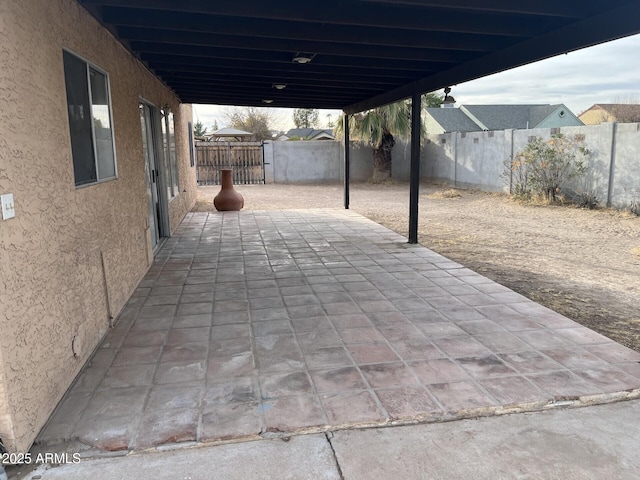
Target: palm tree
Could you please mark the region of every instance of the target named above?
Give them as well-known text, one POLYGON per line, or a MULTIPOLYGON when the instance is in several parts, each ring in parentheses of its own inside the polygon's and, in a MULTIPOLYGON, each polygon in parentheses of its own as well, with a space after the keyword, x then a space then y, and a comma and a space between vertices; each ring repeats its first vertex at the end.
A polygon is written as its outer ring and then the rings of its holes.
MULTIPOLYGON (((390 179, 392 174, 391 170, 392 160, 391 150, 395 144, 395 135, 405 138, 411 133, 411 103, 406 101, 401 101, 354 115, 350 119, 350 132, 353 139, 372 147, 373 153, 373 172, 372 183, 379 183, 390 179)), ((342 115, 336 126, 336 136, 343 136, 344 123, 342 115)))

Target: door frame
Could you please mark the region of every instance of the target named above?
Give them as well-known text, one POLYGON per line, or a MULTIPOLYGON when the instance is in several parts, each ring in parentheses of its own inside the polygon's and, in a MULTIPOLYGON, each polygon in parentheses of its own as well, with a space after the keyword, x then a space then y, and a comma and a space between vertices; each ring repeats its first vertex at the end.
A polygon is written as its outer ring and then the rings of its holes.
MULTIPOLYGON (((161 108, 152 102, 142 97, 138 97, 139 104, 143 105, 149 109, 149 115, 151 123, 151 133, 156 175, 156 186, 158 201, 158 214, 160 218, 155 218, 158 222, 158 241, 154 250, 154 254, 160 248, 166 238, 170 236, 170 229, 166 179, 166 167, 164 147, 162 133, 162 121, 161 108)), ((145 157, 144 161, 147 161, 145 157)))

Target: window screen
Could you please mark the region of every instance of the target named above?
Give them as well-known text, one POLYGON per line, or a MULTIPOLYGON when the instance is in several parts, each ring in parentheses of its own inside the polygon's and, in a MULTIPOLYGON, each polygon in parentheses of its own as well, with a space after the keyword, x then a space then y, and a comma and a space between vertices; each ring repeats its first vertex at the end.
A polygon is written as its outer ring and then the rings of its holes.
POLYGON ((68 113, 75 182, 76 186, 88 184, 115 177, 116 170, 113 133, 111 118, 108 77, 103 73, 92 67, 83 60, 64 50, 63 55, 68 113))

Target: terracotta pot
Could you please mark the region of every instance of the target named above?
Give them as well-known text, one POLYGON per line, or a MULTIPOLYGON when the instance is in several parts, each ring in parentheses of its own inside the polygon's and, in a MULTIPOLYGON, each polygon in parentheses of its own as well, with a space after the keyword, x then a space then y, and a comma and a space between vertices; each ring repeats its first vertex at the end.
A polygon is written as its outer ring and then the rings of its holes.
POLYGON ((242 209, 244 205, 244 197, 234 189, 233 183, 232 170, 230 169, 221 169, 221 190, 213 201, 215 208, 219 211, 238 211, 242 209))

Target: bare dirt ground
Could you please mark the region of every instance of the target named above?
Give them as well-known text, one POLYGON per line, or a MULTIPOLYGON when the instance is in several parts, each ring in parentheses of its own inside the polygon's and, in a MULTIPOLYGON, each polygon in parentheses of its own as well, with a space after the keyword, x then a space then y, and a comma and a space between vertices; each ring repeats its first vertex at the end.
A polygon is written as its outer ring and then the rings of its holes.
MULTIPOLYGON (((640 351, 640 218, 612 210, 588 211, 569 206, 536 206, 517 203, 503 195, 456 189, 460 197, 448 198, 441 193, 449 188, 436 185, 422 185, 420 199, 419 242, 423 245, 635 350, 640 351)), ((245 209, 338 208, 343 208, 343 190, 341 185, 241 185, 236 188, 245 196, 245 209)), ((408 231, 408 208, 409 188, 407 184, 389 185, 352 184, 350 209, 406 236, 408 231)), ((220 187, 201 187, 195 211, 213 211, 212 200, 220 187)))

